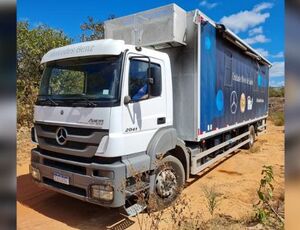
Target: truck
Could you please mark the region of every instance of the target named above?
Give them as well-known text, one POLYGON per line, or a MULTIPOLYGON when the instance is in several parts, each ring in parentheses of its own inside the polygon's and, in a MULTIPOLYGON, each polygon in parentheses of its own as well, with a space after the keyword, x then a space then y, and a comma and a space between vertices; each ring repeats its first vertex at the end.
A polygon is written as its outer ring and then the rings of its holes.
POLYGON ((31 137, 36 146, 31 152, 30 172, 33 179, 38 185, 78 199, 102 206, 121 209, 131 216, 147 208, 147 203, 142 205, 137 199, 141 194, 147 199, 153 196, 160 209, 170 206, 178 197, 187 180, 207 168, 212 166, 230 154, 243 147, 248 148, 252 147, 258 135, 265 132, 268 113, 268 91, 270 62, 226 27, 215 22, 198 9, 188 12, 173 3, 165 6, 110 20, 105 21, 105 39, 72 44, 51 50, 43 56, 41 62, 45 67, 41 81, 39 93, 34 110, 34 125, 31 131, 31 137))

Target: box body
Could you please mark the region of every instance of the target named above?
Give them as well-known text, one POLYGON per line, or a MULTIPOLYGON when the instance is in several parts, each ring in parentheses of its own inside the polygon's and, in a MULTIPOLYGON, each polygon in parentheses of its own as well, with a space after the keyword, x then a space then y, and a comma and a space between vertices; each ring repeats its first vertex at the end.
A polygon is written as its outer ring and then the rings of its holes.
POLYGON ((172 3, 166 6, 105 22, 105 38, 121 39, 130 44, 157 49, 168 54, 170 59, 172 73, 174 126, 178 137, 186 141, 197 141, 230 129, 265 118, 268 113, 268 106, 269 62, 229 30, 220 30, 214 22, 198 10, 187 12, 172 3))

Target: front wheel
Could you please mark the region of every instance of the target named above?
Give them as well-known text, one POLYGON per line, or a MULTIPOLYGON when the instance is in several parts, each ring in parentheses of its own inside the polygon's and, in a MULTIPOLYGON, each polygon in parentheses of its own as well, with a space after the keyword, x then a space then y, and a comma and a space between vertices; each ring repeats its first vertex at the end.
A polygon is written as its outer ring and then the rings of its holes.
POLYGON ((185 171, 183 166, 181 162, 176 158, 170 155, 162 159, 156 171, 156 173, 153 196, 156 202, 155 207, 152 209, 158 210, 163 209, 169 206, 177 199, 180 194, 185 182, 185 171))

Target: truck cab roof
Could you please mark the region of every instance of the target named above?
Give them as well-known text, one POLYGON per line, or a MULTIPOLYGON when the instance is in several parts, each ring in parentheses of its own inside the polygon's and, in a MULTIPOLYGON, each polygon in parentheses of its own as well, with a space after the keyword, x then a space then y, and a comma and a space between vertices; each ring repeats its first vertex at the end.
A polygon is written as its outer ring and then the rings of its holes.
MULTIPOLYGON (((47 52, 43 57, 41 61, 41 64, 58 60, 85 57, 101 56, 108 55, 119 55, 126 50, 136 50, 136 46, 132 45, 128 45, 122 40, 107 39, 98 40, 85 42, 76 43, 53 49, 47 52)), ((156 53, 161 55, 164 53, 147 48, 143 48, 143 51, 148 53, 148 54, 152 53, 156 53)))

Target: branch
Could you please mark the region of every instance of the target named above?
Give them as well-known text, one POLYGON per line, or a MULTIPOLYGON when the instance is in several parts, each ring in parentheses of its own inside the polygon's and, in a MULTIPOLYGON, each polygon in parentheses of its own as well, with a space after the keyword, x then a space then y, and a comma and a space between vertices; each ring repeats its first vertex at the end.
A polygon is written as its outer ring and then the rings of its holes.
POLYGON ((271 210, 281 222, 282 223, 284 224, 284 220, 274 209, 267 201, 264 202, 271 210))

